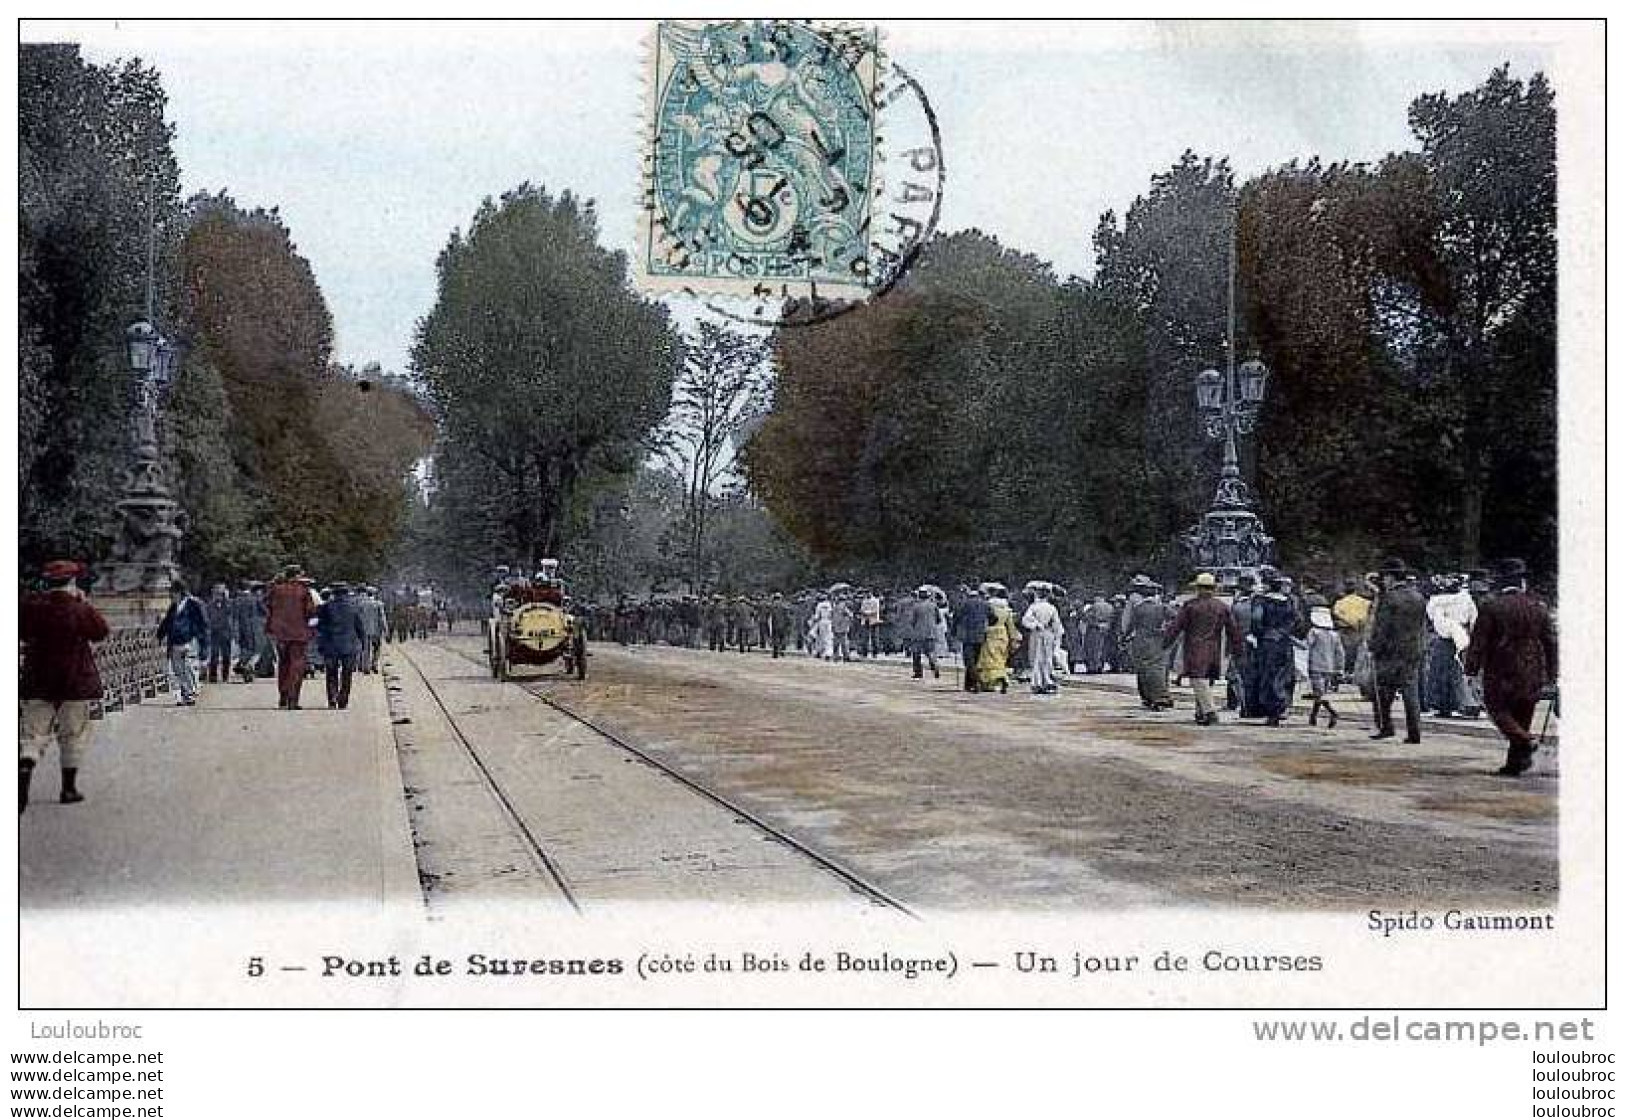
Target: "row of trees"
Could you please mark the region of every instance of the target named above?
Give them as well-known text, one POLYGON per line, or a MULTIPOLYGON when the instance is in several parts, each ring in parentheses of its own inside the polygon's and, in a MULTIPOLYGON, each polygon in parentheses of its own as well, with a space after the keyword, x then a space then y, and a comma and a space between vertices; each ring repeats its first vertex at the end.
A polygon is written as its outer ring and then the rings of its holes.
POLYGON ((420 326, 412 362, 440 421, 431 499, 416 512, 399 556, 407 568, 478 584, 491 565, 561 555, 586 593, 786 587, 833 575, 892 580, 1024 572, 1098 584, 1137 567, 1171 575, 1183 568, 1176 541, 1210 501, 1217 451, 1200 437, 1192 384, 1197 370, 1225 363, 1228 267, 1237 259, 1239 358, 1258 353, 1274 371, 1261 429, 1246 451, 1265 515, 1290 565, 1329 575, 1362 568, 1393 552, 1422 564, 1463 564, 1514 551, 1549 569, 1555 562, 1555 159, 1552 96, 1541 76, 1523 84, 1501 69, 1468 95, 1421 97, 1410 114, 1419 148, 1372 165, 1293 163, 1238 185, 1226 161, 1187 154, 1122 215, 1104 214, 1093 232, 1098 269, 1089 281, 1059 279, 1048 264, 974 230, 935 239, 894 292, 834 319, 760 338, 701 320, 683 337, 662 308, 632 293, 622 257, 601 247, 593 206, 528 185, 486 202, 440 254, 438 303, 420 326))
POLYGON ((654 590, 743 589, 801 580, 808 574, 805 554, 742 487, 734 466, 737 449, 769 406, 771 383, 767 341, 702 320, 684 337, 665 308, 632 292, 624 256, 601 247, 593 206, 528 184, 480 205, 467 232, 454 231, 440 257, 436 305, 418 327, 411 363, 440 420, 429 496, 413 515, 396 556, 402 575, 432 578, 473 595, 497 563, 533 568, 544 556, 563 558, 578 592, 596 597, 654 590))
POLYGON ((275 210, 245 210, 224 193, 182 200, 160 77, 135 61, 104 68, 86 63, 73 46, 23 46, 20 51, 20 553, 25 566, 59 555, 104 558, 118 530, 117 499, 129 453, 127 422, 133 384, 123 351, 123 328, 145 313, 150 220, 156 318, 185 348, 164 415, 163 443, 175 490, 188 516, 181 563, 194 578, 261 577, 291 558, 334 578, 375 578, 408 510, 412 467, 432 443, 433 419, 410 387, 375 370, 357 371, 333 363, 331 316, 312 272, 275 210))
POLYGON ((1179 572, 1175 540, 1210 501, 1217 453, 1200 438, 1192 384, 1197 370, 1225 364, 1227 266, 1234 237, 1240 307, 1238 358, 1257 353, 1274 371, 1261 429, 1248 451, 1263 514, 1290 564, 1333 576, 1394 553, 1423 564, 1469 564, 1494 555, 1521 554, 1549 573, 1556 565, 1555 122, 1551 90, 1540 74, 1523 83, 1501 68, 1468 94, 1420 97, 1409 113, 1418 148, 1373 165, 1293 163, 1238 185, 1225 161, 1186 154, 1122 215, 1104 214, 1093 235, 1098 269, 1091 281, 1060 281, 1046 264, 975 230, 936 239, 890 296, 815 326, 781 329, 771 341, 779 375, 774 409, 744 453, 746 475, 773 515, 829 569, 907 579, 982 571, 1047 573, 1088 582, 1118 578, 1127 567, 1179 572))

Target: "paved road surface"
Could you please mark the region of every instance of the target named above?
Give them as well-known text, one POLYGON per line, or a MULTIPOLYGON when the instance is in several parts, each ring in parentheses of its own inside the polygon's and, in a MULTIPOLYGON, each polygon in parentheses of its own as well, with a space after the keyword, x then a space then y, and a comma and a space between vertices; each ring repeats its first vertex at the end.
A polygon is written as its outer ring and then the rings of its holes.
MULTIPOLYGON (((1501 749, 1483 738, 1431 735, 1420 747, 1370 742, 1362 731, 1233 723, 1216 729, 1197 729, 1186 711, 1150 714, 1122 694, 1081 688, 1050 698, 964 694, 952 678, 912 682, 905 671, 655 647, 597 646, 587 683, 538 676, 545 694, 695 776, 920 908, 1113 908, 1202 903, 1303 908, 1550 905, 1558 889, 1556 777, 1550 772, 1511 782, 1491 776, 1501 749)), ((478 639, 453 638, 447 646, 477 657, 478 639)))
POLYGON ((398 707, 412 722, 397 725, 397 742, 425 897, 432 910, 447 912, 469 905, 502 902, 578 908, 589 915, 615 902, 816 903, 872 912, 876 906, 827 869, 514 685, 497 683, 482 667, 437 643, 413 642, 391 647, 384 664, 398 707))

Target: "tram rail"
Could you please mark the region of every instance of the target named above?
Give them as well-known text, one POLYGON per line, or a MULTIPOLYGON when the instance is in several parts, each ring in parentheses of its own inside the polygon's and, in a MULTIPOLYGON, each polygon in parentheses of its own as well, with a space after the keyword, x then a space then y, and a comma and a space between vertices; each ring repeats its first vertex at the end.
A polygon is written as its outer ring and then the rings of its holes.
MULTIPOLYGON (((804 842, 718 790, 675 767, 652 752, 629 741, 550 695, 550 687, 569 682, 549 678, 532 681, 509 681, 529 697, 584 728, 693 793, 723 809, 776 842, 786 846, 873 903, 918 920, 919 916, 900 900, 838 860, 804 842)), ((405 658, 423 681, 458 739, 513 822, 520 828, 526 842, 547 865, 577 912, 582 909, 558 869, 501 788, 501 784, 480 758, 478 751, 465 736, 428 677, 407 654, 405 658)), ((438 647, 483 667, 483 662, 476 656, 452 646, 436 643, 438 647)))

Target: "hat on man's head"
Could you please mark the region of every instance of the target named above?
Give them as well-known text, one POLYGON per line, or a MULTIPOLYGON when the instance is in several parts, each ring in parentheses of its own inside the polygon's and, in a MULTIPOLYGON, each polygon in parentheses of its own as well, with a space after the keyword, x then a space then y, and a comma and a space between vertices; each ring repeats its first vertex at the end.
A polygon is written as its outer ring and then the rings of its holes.
POLYGON ((1389 558, 1378 568, 1378 574, 1388 576, 1402 576, 1408 574, 1408 570, 1404 562, 1396 558, 1389 558))
POLYGON ((287 563, 282 568, 280 572, 281 578, 289 579, 299 577, 303 570, 301 565, 297 563, 287 563))
POLYGON ((1522 580, 1527 577, 1527 566, 1523 560, 1516 558, 1505 558, 1495 563, 1493 567, 1494 578, 1499 581, 1512 582, 1522 580))
POLYGON ((85 574, 85 565, 78 561, 72 560, 58 559, 46 563, 41 570, 41 577, 48 582, 57 583, 65 583, 76 579, 85 574))
POLYGON ((1193 585, 1198 588, 1215 588, 1217 585, 1216 577, 1210 572, 1202 572, 1196 576, 1193 581, 1193 585))
POLYGON ((1134 576, 1131 580, 1129 586, 1138 590, 1155 590, 1159 589, 1159 585, 1147 576, 1142 573, 1134 576))

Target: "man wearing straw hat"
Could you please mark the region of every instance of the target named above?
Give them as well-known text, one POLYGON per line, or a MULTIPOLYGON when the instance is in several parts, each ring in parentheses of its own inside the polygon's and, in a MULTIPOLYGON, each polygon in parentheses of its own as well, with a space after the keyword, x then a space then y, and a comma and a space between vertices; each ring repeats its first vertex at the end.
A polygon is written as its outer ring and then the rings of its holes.
POLYGON ((1226 650, 1233 656, 1242 645, 1242 635, 1229 606, 1216 596, 1217 580, 1213 574, 1204 572, 1197 575, 1193 583, 1197 595, 1183 603, 1164 637, 1165 645, 1170 646, 1183 637, 1183 675, 1190 680, 1195 702, 1195 723, 1208 727, 1220 722, 1212 695, 1212 683, 1220 678, 1226 650))

